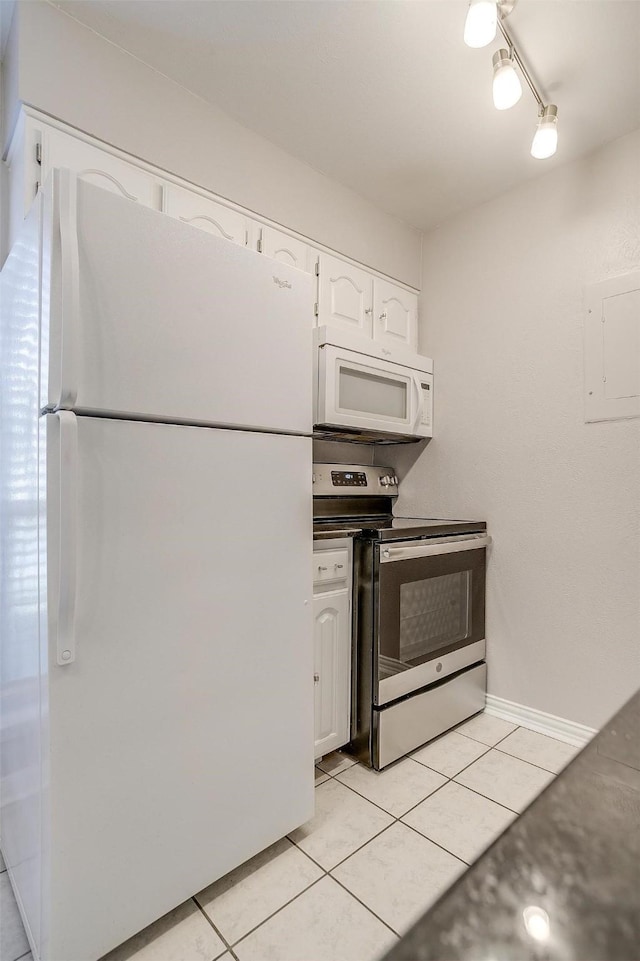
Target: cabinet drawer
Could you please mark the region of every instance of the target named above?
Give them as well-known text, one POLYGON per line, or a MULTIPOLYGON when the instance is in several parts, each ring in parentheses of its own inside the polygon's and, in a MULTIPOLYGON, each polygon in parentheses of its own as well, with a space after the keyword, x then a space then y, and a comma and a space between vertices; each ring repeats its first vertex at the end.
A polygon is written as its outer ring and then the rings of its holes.
POLYGON ((348 549, 321 551, 314 552, 313 559, 313 585, 325 584, 327 582, 343 582, 348 583, 350 577, 348 549))

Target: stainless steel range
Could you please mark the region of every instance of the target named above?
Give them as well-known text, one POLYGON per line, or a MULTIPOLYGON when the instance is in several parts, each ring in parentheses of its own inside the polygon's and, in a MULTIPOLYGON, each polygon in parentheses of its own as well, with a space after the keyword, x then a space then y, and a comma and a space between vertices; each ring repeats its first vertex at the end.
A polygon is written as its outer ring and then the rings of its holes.
POLYGON ((485 581, 486 549, 490 542, 485 522, 393 516, 393 507, 399 484, 391 469, 358 465, 314 464, 314 532, 336 535, 354 530, 354 598, 351 751, 377 771, 484 708, 486 686, 485 641, 485 581))

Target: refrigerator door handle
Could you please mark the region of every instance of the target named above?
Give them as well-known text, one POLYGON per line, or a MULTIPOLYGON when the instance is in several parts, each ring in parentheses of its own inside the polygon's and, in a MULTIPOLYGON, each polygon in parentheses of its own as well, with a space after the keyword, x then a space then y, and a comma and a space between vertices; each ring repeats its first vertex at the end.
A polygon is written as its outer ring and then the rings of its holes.
POLYGON ((61 246, 62 313, 61 318, 61 374, 59 407, 70 408, 75 406, 77 398, 76 355, 79 332, 79 258, 77 204, 77 176, 69 169, 60 169, 60 194, 59 215, 61 246))
POLYGON ((59 419, 60 433, 60 479, 59 494, 60 498, 59 523, 59 586, 56 649, 57 664, 61 666, 70 665, 76 658, 75 617, 76 591, 77 501, 77 466, 78 462, 77 421, 75 414, 69 411, 59 411, 54 415, 59 419))

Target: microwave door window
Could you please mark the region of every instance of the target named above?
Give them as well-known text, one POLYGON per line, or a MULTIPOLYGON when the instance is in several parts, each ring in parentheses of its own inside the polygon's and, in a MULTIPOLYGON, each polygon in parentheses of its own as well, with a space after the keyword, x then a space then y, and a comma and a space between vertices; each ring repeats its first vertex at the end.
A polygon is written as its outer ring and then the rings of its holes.
POLYGON ((338 381, 338 409, 368 415, 405 422, 408 416, 408 399, 409 383, 404 380, 388 377, 376 372, 344 365, 340 366, 338 381))

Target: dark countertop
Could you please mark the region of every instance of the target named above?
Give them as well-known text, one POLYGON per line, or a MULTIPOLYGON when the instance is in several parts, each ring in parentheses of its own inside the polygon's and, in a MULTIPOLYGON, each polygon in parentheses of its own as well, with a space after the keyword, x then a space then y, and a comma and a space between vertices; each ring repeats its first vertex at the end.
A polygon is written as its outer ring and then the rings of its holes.
POLYGON ((640 696, 638 692, 531 805, 386 956, 385 961, 638 961, 640 957, 640 696), (536 941, 526 930, 522 911, 533 906, 548 914, 548 937, 536 941))
POLYGON ((330 529, 326 527, 317 530, 314 526, 313 538, 314 542, 319 540, 336 539, 350 537, 354 537, 361 532, 360 528, 355 529, 343 528, 330 529))

